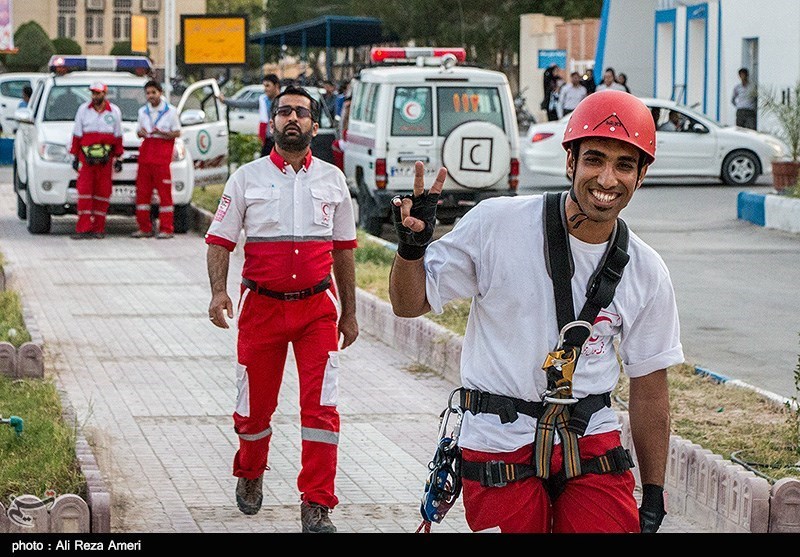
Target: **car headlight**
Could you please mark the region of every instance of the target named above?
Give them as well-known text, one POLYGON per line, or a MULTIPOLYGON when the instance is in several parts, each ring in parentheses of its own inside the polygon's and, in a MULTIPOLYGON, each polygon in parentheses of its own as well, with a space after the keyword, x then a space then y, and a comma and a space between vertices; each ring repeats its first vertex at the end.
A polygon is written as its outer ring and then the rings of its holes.
POLYGON ((767 140, 767 145, 771 148, 774 158, 781 158, 788 157, 788 151, 780 141, 767 140))
POLYGON ((66 146, 52 143, 44 143, 39 146, 39 155, 44 161, 55 162, 63 162, 67 163, 71 162, 72 158, 67 149, 66 146))
POLYGON ((178 138, 175 140, 173 149, 172 160, 174 162, 182 161, 186 156, 186 148, 184 142, 178 138))

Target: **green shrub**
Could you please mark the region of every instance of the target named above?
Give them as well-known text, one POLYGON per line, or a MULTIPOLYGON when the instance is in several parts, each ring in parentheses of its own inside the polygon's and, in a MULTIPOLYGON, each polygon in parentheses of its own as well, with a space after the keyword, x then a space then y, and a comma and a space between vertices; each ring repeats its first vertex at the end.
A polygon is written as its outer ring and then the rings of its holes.
POLYGON ((229 153, 229 163, 240 166, 257 159, 260 155, 262 144, 261 140, 257 135, 247 134, 230 134, 228 147, 229 153))
POLYGON ((61 37, 53 39, 52 43, 56 54, 65 55, 80 55, 82 52, 81 46, 74 40, 66 37, 61 37))

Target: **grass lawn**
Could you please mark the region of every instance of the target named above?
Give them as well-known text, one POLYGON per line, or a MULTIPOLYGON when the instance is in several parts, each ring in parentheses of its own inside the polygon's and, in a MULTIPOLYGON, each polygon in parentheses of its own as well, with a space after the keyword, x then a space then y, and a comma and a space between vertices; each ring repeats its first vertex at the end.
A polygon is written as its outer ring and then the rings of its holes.
MULTIPOLYGON (((668 369, 673 433, 715 453, 749 467, 757 474, 771 481, 786 477, 800 477, 800 411, 780 407, 751 390, 719 385, 711 378, 698 375, 691 364, 682 364, 668 369)), ((369 240, 369 236, 359 229, 358 234, 359 247, 356 251, 356 280, 358 287, 388 301, 388 278, 394 254, 382 245, 369 240)), ((427 314, 428 318, 463 336, 469 311, 469 300, 461 300, 449 304, 442 315, 427 314)), ((196 190, 195 203, 214 213, 223 186, 211 186, 201 193, 196 190)), ((625 407, 628 394, 628 377, 622 372, 614 400, 621 407, 625 407)), ((796 376, 800 382, 800 357, 796 376)))

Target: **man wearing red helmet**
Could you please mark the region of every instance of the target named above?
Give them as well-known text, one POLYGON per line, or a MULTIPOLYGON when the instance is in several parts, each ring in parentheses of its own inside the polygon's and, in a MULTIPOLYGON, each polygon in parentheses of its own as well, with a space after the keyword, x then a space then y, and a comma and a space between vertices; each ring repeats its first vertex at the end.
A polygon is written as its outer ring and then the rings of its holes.
POLYGON ((463 416, 459 438, 464 509, 470 529, 519 533, 656 532, 666 512, 663 493, 670 432, 669 400, 666 367, 684 362, 675 297, 669 273, 661 257, 619 219, 655 158, 655 126, 648 108, 631 94, 612 90, 588 95, 572 113, 563 140, 571 186, 569 193, 485 199, 463 217, 449 233, 432 243, 437 202, 448 175, 442 168, 429 190, 425 191, 423 163, 417 162, 413 196, 394 199, 394 217, 399 243, 390 278, 390 296, 395 314, 407 318, 442 311, 445 304, 460 297, 473 299, 461 354, 460 404, 463 416), (636 503, 632 454, 621 445, 621 423, 609 400, 621 374, 619 361, 630 379, 629 420, 642 489, 641 507, 636 503))

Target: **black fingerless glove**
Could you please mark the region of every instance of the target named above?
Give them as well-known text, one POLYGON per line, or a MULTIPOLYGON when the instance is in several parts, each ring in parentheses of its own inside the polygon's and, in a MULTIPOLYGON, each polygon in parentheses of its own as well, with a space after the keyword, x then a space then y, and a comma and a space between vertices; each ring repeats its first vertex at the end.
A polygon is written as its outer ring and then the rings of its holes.
POLYGON ((663 494, 663 487, 652 484, 644 484, 642 488, 642 501, 639 509, 640 529, 642 533, 656 533, 658 530, 666 513, 663 494))
POLYGON ((79 169, 79 161, 76 157, 72 162, 72 168, 77 172, 79 169))
POLYGON ((122 171, 122 169, 123 165, 121 160, 117 158, 114 162, 114 171, 118 173, 122 171))
POLYGON ((397 252, 400 257, 407 260, 417 260, 423 257, 426 249, 432 239, 435 226, 437 205, 440 197, 439 193, 433 194, 426 192, 418 196, 407 195, 403 197, 397 196, 393 199, 392 208, 393 221, 398 237, 398 247, 397 252), (394 200, 407 198, 413 200, 409 215, 425 222, 425 228, 420 232, 415 232, 402 224, 401 207, 395 205, 394 200))

